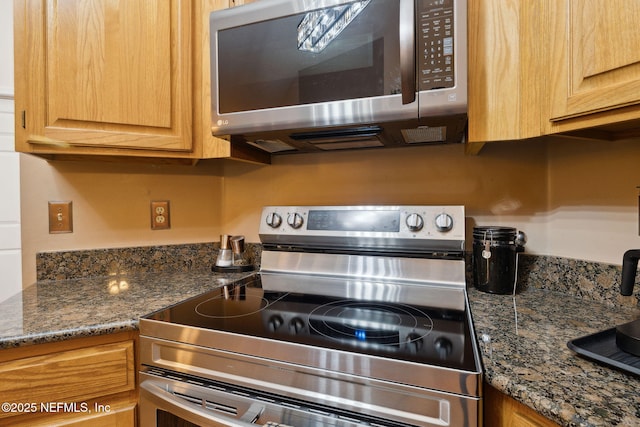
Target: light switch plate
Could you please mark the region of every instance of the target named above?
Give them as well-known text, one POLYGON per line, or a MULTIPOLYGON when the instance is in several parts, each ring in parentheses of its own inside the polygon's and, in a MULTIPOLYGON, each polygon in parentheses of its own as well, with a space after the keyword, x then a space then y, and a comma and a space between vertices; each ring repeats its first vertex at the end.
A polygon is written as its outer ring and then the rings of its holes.
POLYGON ((69 233, 73 232, 72 201, 50 201, 48 204, 49 230, 49 234, 69 233))

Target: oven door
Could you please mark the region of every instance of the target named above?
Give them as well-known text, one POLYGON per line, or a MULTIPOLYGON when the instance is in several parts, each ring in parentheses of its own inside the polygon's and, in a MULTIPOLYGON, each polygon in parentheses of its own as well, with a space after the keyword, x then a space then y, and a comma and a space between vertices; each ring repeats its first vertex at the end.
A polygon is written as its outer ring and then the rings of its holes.
POLYGON ((276 396, 270 397, 253 395, 245 391, 226 389, 215 384, 210 384, 179 377, 179 374, 171 373, 162 377, 140 372, 140 426, 173 427, 177 426, 186 427, 253 427, 266 425, 270 426, 295 427, 325 426, 346 427, 361 426, 365 424, 350 415, 330 413, 317 408, 306 407, 300 402, 283 402, 276 396))
POLYGON ((219 396, 219 392, 198 390, 197 387, 177 381, 171 380, 146 379, 141 383, 140 392, 140 425, 145 426, 167 427, 180 425, 185 427, 196 426, 248 426, 255 427, 254 421, 261 412, 260 407, 248 405, 244 413, 238 413, 239 402, 234 401, 226 396, 219 396))

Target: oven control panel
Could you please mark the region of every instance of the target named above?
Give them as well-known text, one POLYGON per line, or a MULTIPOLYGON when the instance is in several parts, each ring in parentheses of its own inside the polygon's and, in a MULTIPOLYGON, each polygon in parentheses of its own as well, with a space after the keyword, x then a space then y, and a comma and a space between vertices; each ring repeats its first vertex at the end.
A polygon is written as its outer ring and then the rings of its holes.
POLYGON ((447 206, 410 205, 404 206, 372 205, 370 206, 267 206, 262 209, 259 231, 261 242, 268 244, 293 245, 351 248, 355 249, 359 247, 368 248, 372 247, 410 250, 420 248, 426 251, 463 250, 465 237, 465 215, 464 206, 457 205, 447 206))

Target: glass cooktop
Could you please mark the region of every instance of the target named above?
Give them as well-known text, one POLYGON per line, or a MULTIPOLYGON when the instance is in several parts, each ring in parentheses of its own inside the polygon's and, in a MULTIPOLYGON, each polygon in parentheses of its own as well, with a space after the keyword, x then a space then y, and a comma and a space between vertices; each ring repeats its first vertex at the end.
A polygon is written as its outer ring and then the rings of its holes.
POLYGON ((262 289, 259 275, 244 283, 227 285, 146 316, 147 319, 247 336, 371 355, 471 371, 476 369, 468 315, 465 311, 447 310, 424 306, 324 296, 295 292, 281 292, 262 289))

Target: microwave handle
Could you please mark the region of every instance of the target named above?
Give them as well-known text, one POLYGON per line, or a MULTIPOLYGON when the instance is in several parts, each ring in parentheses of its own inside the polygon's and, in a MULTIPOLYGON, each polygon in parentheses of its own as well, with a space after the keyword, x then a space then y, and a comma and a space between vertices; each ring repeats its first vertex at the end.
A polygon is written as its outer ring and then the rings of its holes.
POLYGON ((416 62, 415 31, 416 21, 414 16, 414 0, 399 0, 399 43, 401 80, 402 104, 408 104, 414 102, 416 98, 416 62))
POLYGON ((235 418, 214 414, 210 411, 205 410, 199 405, 189 403, 179 398, 164 390, 161 385, 149 380, 146 380, 140 383, 140 392, 149 400, 161 408, 165 408, 174 415, 186 420, 194 420, 194 418, 199 422, 213 423, 218 426, 235 427, 257 427, 253 422, 247 422, 241 419, 258 418, 264 406, 257 404, 252 404, 246 413, 239 418, 235 418))

